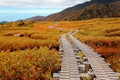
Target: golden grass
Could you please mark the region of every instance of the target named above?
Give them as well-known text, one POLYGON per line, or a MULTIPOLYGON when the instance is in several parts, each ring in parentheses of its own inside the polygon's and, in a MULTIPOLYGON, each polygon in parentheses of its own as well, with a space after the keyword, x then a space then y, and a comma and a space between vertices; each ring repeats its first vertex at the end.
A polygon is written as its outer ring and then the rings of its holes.
POLYGON ((28 22, 25 22, 25 25, 19 27, 19 23, 14 22, 0 26, 0 75, 0 79, 14 79, 31 80, 35 79, 48 80, 52 80, 52 73, 57 71, 60 67, 60 57, 57 51, 59 47, 59 43, 58 40, 60 37, 60 35, 73 29, 79 29, 79 31, 75 36, 76 38, 92 47, 98 52, 103 55, 103 56, 107 62, 111 63, 111 67, 115 70, 114 71, 120 72, 120 45, 120 34, 119 36, 120 30, 120 18, 110 18, 106 19, 97 19, 78 21, 64 21, 58 22, 60 23, 56 25, 57 22, 36 22, 32 23, 28 22), (15 34, 22 34, 22 36, 21 37, 15 36, 13 35, 15 34), (50 30, 49 26, 56 26, 50 30))
POLYGON ((18 79, 23 80, 36 80, 34 79, 39 80, 39 79, 42 80, 52 80, 52 73, 60 69, 60 56, 59 56, 57 51, 55 50, 50 50, 46 47, 42 47, 39 49, 35 49, 37 48, 31 49, 27 49, 23 51, 22 50, 13 52, 0 52, 0 79, 5 80, 5 79, 16 80, 18 79))
MULTIPOLYGON (((87 27, 95 27, 99 28, 99 29, 103 27, 105 29, 111 28, 111 27, 115 29, 114 27, 120 27, 120 18, 100 18, 96 19, 85 20, 79 21, 61 21, 58 26, 58 27, 67 28, 71 29, 69 28, 74 29, 81 29, 81 27, 87 28, 87 27)), ((90 29, 92 30, 92 28, 89 28, 90 29)), ((94 29, 96 28, 93 28, 94 29)))
POLYGON ((17 27, 12 28, 8 27, 9 28, 1 28, 0 31, 0 79, 5 80, 3 79, 17 80, 15 79, 28 80, 39 80, 37 79, 44 80, 52 80, 52 74, 60 69, 60 56, 58 52, 59 44, 58 39, 59 39, 61 34, 65 33, 67 31, 56 30, 46 29, 40 30, 42 29, 33 29, 34 27, 26 29, 21 28, 17 27), (15 36, 15 34, 20 34, 23 36, 15 36))

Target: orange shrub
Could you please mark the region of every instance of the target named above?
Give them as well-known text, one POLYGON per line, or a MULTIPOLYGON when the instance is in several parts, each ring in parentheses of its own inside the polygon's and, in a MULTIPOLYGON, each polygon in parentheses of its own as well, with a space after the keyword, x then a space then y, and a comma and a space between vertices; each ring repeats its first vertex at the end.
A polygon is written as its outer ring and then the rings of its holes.
POLYGON ((60 69, 60 57, 56 50, 49 50, 48 48, 42 47, 39 49, 28 49, 23 51, 19 50, 21 51, 9 52, 0 52, 0 79, 5 80, 5 79, 14 80, 18 79, 23 80, 36 80, 34 79, 39 80, 37 79, 44 80, 52 80, 52 73, 60 69))

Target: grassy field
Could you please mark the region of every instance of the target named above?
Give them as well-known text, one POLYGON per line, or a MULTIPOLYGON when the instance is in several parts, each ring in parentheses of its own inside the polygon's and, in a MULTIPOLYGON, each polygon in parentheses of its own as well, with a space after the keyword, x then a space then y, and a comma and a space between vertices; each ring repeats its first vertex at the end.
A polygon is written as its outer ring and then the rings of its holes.
POLYGON ((106 62, 110 63, 113 70, 117 72, 120 72, 120 18, 111 18, 109 19, 97 19, 78 21, 62 21, 58 23, 59 22, 23 22, 23 21, 7 23, 8 24, 1 24, 0 27, 0 79, 3 80, 7 79, 8 80, 15 80, 19 78, 21 80, 31 80, 35 79, 46 80, 52 80, 52 74, 60 69, 60 63, 61 65, 60 56, 58 53, 59 45, 59 41, 60 35, 65 33, 71 30, 79 29, 78 33, 74 35, 76 38, 92 47, 105 58, 106 62), (52 28, 48 27, 50 26, 55 26, 52 28), (20 34, 17 37, 16 34, 20 34))
POLYGON ((37 48, 31 49, 21 50, 12 52, 6 51, 8 52, 0 52, 0 79, 3 80, 7 80, 5 79, 10 80, 52 80, 52 73, 58 71, 60 68, 60 62, 58 52, 55 50, 54 49, 50 50, 46 47, 42 47, 38 49, 37 48))
POLYGON ((49 22, 51 23, 46 22, 46 26, 44 21, 44 23, 38 23, 28 24, 25 26, 15 26, 11 27, 10 25, 14 25, 18 23, 16 22, 17 23, 13 22, 15 23, 10 23, 3 25, 0 26, 0 79, 3 80, 15 80, 19 79, 20 80, 52 80, 52 74, 60 69, 61 64, 60 57, 59 52, 58 54, 59 43, 58 39, 59 39, 61 34, 65 33, 67 31, 55 30, 47 28, 54 23, 49 22), (35 26, 30 26, 28 25, 37 25, 35 26), (37 28, 35 27, 38 26, 37 28), (42 26, 41 28, 39 27, 42 26), (44 30, 43 28, 44 26, 44 30))
POLYGON ((35 47, 39 48, 41 46, 45 47, 46 46, 51 49, 54 48, 56 48, 57 49, 59 45, 58 38, 59 40, 60 34, 64 33, 62 31, 56 30, 44 30, 46 31, 42 30, 44 31, 40 30, 2 30, 0 33, 0 49, 5 51, 8 50, 12 51, 16 50, 20 50, 29 49, 27 48, 31 49, 35 47), (22 37, 15 36, 15 34, 20 34, 21 36, 22 37))

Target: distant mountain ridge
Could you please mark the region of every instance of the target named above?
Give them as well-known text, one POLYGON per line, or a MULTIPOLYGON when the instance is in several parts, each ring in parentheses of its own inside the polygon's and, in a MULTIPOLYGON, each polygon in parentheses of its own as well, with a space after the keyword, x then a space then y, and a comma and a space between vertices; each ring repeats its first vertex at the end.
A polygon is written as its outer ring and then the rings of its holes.
POLYGON ((38 21, 42 21, 46 18, 43 16, 37 16, 33 17, 25 19, 25 21, 32 21, 30 22, 38 21))
POLYGON ((116 17, 120 17, 120 0, 90 0, 92 1, 88 1, 82 4, 79 4, 75 6, 71 7, 68 8, 60 12, 53 14, 50 15, 45 18, 46 21, 53 21, 68 20, 83 20, 87 19, 100 18, 107 18, 116 17))
POLYGON ((0 24, 2 24, 9 23, 7 21, 1 21, 0 24))

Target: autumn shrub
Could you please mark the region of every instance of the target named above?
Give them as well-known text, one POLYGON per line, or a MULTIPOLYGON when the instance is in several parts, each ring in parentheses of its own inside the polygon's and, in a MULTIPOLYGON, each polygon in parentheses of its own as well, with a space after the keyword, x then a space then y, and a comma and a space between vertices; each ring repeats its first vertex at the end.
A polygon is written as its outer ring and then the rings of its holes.
POLYGON ((8 50, 12 51, 19 50, 24 50, 29 48, 30 49, 34 48, 35 47, 40 48, 38 47, 45 46, 46 46, 50 49, 51 49, 53 48, 58 50, 59 45, 59 41, 58 41, 60 37, 60 35, 64 33, 64 31, 62 32, 59 30, 49 30, 45 31, 44 29, 44 31, 38 30, 2 30, 4 31, 0 32, 1 33, 0 40, 0 51, 4 50, 4 51, 8 50), (21 34, 24 36, 14 36, 14 34, 21 34))
POLYGON ((32 22, 34 23, 28 22, 10 22, 12 23, 5 24, 1 26, 0 24, 0 80, 52 80, 52 75, 54 72, 58 72, 58 71, 60 68, 61 63, 60 59, 60 55, 59 55, 57 50, 59 49, 59 41, 60 35, 66 32, 67 31, 55 29, 48 29, 50 25, 55 25, 56 22, 32 22), (16 37, 16 34, 20 34, 18 35, 16 37), (21 35, 23 36, 18 36, 21 35), (24 27, 23 25, 24 23, 24 27))
POLYGON ((35 49, 37 48, 32 49, 28 49, 23 51, 19 50, 21 51, 9 52, 0 52, 0 79, 3 80, 7 79, 8 80, 19 80, 17 79, 22 80, 52 80, 52 73, 60 69, 60 60, 59 56, 60 57, 57 51, 52 49, 53 50, 50 50, 46 47, 42 47, 39 49, 35 49))

